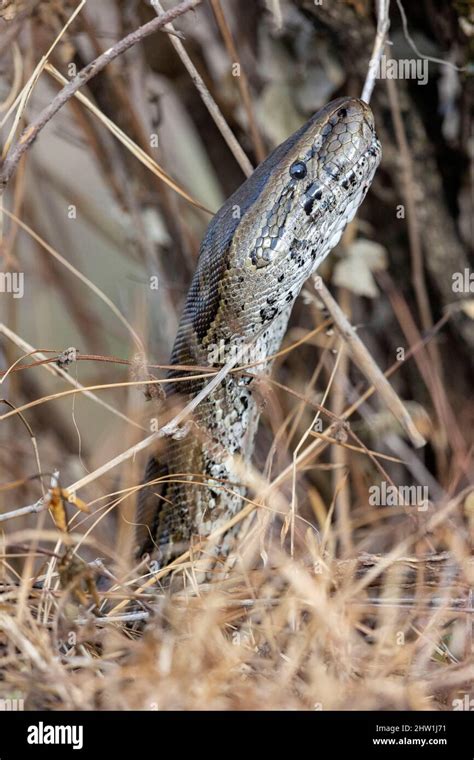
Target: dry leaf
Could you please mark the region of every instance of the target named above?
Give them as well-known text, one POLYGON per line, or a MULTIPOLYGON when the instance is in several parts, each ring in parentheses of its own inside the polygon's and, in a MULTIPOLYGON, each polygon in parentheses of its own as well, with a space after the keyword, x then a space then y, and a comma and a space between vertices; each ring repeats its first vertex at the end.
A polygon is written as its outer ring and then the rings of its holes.
POLYGON ((379 292, 372 272, 387 269, 388 255, 385 247, 366 239, 358 239, 348 246, 347 256, 336 264, 332 280, 334 284, 348 289, 357 295, 375 298, 379 292))

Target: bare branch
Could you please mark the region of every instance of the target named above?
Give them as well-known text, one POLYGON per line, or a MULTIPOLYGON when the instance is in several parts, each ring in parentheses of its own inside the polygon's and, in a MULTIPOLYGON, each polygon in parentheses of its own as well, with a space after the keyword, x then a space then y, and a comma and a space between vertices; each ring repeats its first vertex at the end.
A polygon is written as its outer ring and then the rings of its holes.
POLYGON ((366 103, 370 102, 371 97, 375 84, 377 68, 383 52, 386 40, 386 36, 390 25, 389 10, 390 4, 390 0, 377 0, 377 32, 366 78, 361 97, 366 103))

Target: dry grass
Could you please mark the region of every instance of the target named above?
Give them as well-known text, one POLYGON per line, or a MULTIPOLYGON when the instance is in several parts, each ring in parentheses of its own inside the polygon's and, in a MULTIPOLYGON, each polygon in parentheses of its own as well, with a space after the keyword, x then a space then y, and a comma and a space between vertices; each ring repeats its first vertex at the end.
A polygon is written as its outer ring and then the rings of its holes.
MULTIPOLYGON (((420 551, 425 542, 409 536, 380 557, 362 553, 359 560, 339 561, 333 557, 334 533, 329 529, 323 552, 314 539, 306 541, 306 558, 294 560, 278 548, 271 549, 262 539, 261 527, 244 543, 234 567, 225 580, 197 583, 195 562, 183 567, 184 590, 162 591, 158 581, 143 591, 139 590, 151 575, 124 574, 101 598, 96 615, 79 603, 71 587, 62 587, 55 571, 37 591, 27 580, 3 585, 0 624, 3 643, 1 697, 22 696, 28 709, 334 709, 401 710, 452 709, 453 701, 468 692, 473 675, 471 614, 468 578, 473 569, 463 537, 446 516, 429 534, 435 553, 426 558, 420 551), (246 550, 255 541, 265 548, 266 566, 251 571, 246 550), (135 631, 133 619, 149 617, 145 632, 135 631), (123 604, 134 599, 133 612, 123 604)), ((372 522, 372 530, 381 531, 379 516, 367 512, 363 522, 372 522)), ((451 515, 462 513, 463 501, 448 506, 451 515)), ((81 576, 81 568, 74 568, 71 581, 76 584, 81 576)))

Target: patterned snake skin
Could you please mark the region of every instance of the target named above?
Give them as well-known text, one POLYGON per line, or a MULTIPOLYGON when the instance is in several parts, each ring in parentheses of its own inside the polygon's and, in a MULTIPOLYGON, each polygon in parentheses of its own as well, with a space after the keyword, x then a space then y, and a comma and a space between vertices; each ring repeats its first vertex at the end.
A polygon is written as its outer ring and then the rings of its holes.
MULTIPOLYGON (((369 187, 381 157, 381 148, 375 133, 372 113, 368 105, 358 99, 342 98, 329 103, 281 145, 255 171, 214 216, 202 242, 197 268, 187 298, 170 363, 179 365, 222 366, 243 343, 249 347, 244 360, 261 362, 251 372, 268 373, 271 363, 265 359, 279 350, 295 300, 306 280, 338 242, 347 223, 352 220, 369 187)), ((245 489, 232 466, 237 456, 247 463, 252 455, 260 411, 252 387, 252 378, 235 372, 228 375, 196 409, 187 434, 180 439, 167 438, 165 449, 149 459, 143 482, 149 484, 140 491, 136 522, 139 553, 151 552, 162 566, 187 549, 192 536, 207 536, 241 510, 245 489)), ((166 390, 170 400, 184 405, 203 388, 205 380, 169 383, 166 390)), ((232 537, 228 532, 218 548, 222 555, 228 551, 232 537)), ((172 370, 170 379, 187 374, 172 370)))

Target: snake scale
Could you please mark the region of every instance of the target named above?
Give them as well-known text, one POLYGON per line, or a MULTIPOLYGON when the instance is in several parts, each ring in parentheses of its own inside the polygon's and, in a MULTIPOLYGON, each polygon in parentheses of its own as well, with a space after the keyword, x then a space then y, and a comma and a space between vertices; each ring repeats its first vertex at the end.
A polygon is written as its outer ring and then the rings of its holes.
MULTIPOLYGON (((340 239, 345 226, 353 218, 370 185, 382 154, 370 107, 359 99, 341 98, 326 105, 267 157, 212 218, 202 242, 197 267, 191 284, 172 353, 170 365, 222 366, 233 351, 248 345, 260 364, 252 368, 252 373, 268 373, 272 362, 265 359, 277 352, 284 337, 292 307, 304 283, 340 239)), ((245 488, 235 469, 236 458, 248 463, 252 455, 260 411, 250 374, 230 372, 197 407, 187 433, 183 438, 167 438, 165 450, 149 458, 138 501, 136 537, 140 555, 150 551, 162 566, 187 549, 192 537, 205 537, 224 524, 241 509, 245 488)), ((183 404, 195 396, 205 384, 205 380, 172 381, 187 374, 173 369, 169 374, 167 397, 183 404)), ((218 551, 225 556, 233 536, 227 532, 219 544, 218 551)))

